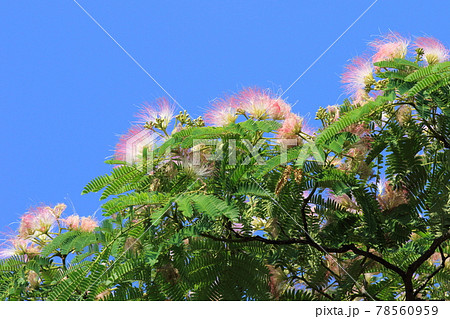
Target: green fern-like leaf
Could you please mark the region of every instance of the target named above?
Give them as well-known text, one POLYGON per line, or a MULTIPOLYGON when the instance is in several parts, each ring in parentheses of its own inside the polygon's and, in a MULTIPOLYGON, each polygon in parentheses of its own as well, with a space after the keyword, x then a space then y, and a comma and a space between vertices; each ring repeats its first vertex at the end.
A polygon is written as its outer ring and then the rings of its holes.
POLYGON ((108 201, 108 202, 101 206, 105 212, 104 216, 109 216, 126 208, 136 206, 154 204, 158 205, 164 202, 166 198, 163 194, 161 194, 154 192, 142 192, 140 193, 136 192, 129 194, 121 195, 108 201))

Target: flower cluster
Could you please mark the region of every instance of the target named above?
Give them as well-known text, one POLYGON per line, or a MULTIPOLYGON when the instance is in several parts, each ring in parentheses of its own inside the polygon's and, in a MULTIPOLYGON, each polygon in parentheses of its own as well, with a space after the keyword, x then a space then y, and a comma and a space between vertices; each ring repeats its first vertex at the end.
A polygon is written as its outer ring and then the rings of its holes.
POLYGON ((397 58, 402 59, 406 57, 408 50, 408 46, 411 41, 407 39, 394 32, 392 32, 374 41, 369 44, 374 50, 375 52, 372 57, 372 63, 383 61, 390 60, 397 58))
POLYGON ((152 150, 157 144, 160 139, 164 140, 168 138, 173 134, 187 127, 199 127, 204 126, 204 122, 201 116, 193 120, 185 111, 174 116, 175 106, 165 97, 156 99, 153 103, 144 103, 141 107, 139 111, 135 116, 138 120, 131 126, 125 134, 120 135, 119 140, 114 149, 114 160, 131 162, 128 164, 133 164, 141 162, 145 156, 143 152, 144 148, 152 150), (172 131, 168 131, 174 118, 175 120, 172 131), (141 149, 135 149, 138 145, 141 149))
POLYGON ((77 214, 73 214, 62 221, 67 225, 68 229, 73 230, 79 230, 83 232, 93 232, 94 230, 98 225, 96 220, 89 216, 90 217, 84 217, 80 218, 77 214))
MULTIPOLYGON (((393 209, 401 205, 408 204, 408 194, 406 190, 402 189, 394 189, 390 181, 381 181, 377 184, 378 192, 376 198, 380 207, 382 211, 388 211, 393 209)), ((353 213, 360 213, 361 209, 357 202, 356 202, 355 198, 351 198, 346 194, 338 195, 330 194, 330 199, 331 199, 339 204, 346 210, 353 213)))
POLYGON ((450 51, 439 41, 431 37, 419 37, 410 45, 411 41, 395 32, 391 32, 369 43, 369 47, 372 49, 372 53, 367 53, 352 59, 350 64, 346 66, 345 71, 342 76, 342 81, 348 93, 351 94, 354 105, 362 105, 372 100, 382 92, 375 93, 381 89, 376 86, 377 82, 375 79, 376 74, 382 69, 377 66, 373 66, 375 62, 388 61, 396 59, 402 59, 407 56, 409 48, 416 48, 416 53, 418 54, 417 61, 421 61, 423 55, 424 64, 434 64, 450 60, 450 51))
POLYGON ((408 204, 407 190, 402 189, 394 189, 389 181, 381 181, 378 185, 378 194, 377 199, 379 204, 383 211, 388 211, 399 206, 404 204, 408 204))
POLYGON ((277 139, 280 144, 287 144, 289 140, 295 139, 297 141, 296 144, 302 141, 299 137, 299 135, 302 131, 303 127, 303 118, 293 113, 289 113, 286 117, 282 124, 282 127, 278 130, 277 135, 277 139))
POLYGON ((339 204, 346 210, 353 213, 360 213, 361 209, 355 199, 356 198, 351 198, 346 194, 338 195, 332 194, 331 193, 330 198, 339 204))
POLYGON ((342 76, 342 82, 345 84, 347 92, 360 97, 364 96, 365 88, 373 84, 374 83, 374 79, 373 75, 374 69, 372 62, 368 59, 364 57, 356 57, 351 60, 351 64, 346 66, 346 70, 342 76))
POLYGON ((268 119, 279 120, 284 120, 291 113, 291 106, 282 99, 274 94, 269 90, 263 90, 259 88, 245 88, 238 93, 227 97, 223 99, 217 99, 212 102, 212 107, 205 117, 208 123, 217 126, 222 126, 234 123, 240 114, 244 115, 248 118, 252 118, 258 120, 268 119))
POLYGON ((278 143, 288 145, 293 140, 301 143, 301 139, 299 138, 299 134, 306 131, 303 118, 296 114, 292 113, 290 105, 285 101, 267 89, 263 90, 259 88, 245 88, 238 93, 227 97, 223 99, 214 100, 212 104, 213 108, 207 113, 205 117, 208 123, 217 126, 224 126, 236 122, 239 115, 256 120, 260 120, 269 119, 282 121, 282 126, 277 132, 276 136, 278 143))
POLYGON ((41 250, 41 246, 38 245, 27 239, 23 239, 19 237, 14 237, 7 240, 2 246, 4 246, 0 250, 0 258, 6 258, 10 257, 14 255, 23 255, 27 257, 31 257, 35 256, 39 254, 41 250))
POLYGON ((235 98, 236 103, 235 107, 237 111, 247 113, 250 118, 259 119, 263 119, 270 118, 274 120, 283 120, 290 114, 291 108, 285 101, 280 98, 278 98, 268 90, 264 90, 257 88, 246 88, 239 93, 235 98))
POLYGON ((145 128, 141 125, 132 125, 125 134, 121 135, 117 144, 116 143, 114 158, 116 160, 122 161, 126 161, 127 157, 127 153, 129 150, 128 143, 133 137, 137 136, 145 130, 145 128))
POLYGON ((449 60, 450 56, 450 50, 445 47, 440 41, 434 38, 430 37, 421 37, 416 39, 414 46, 415 47, 423 50, 423 55, 427 64, 434 64, 444 62, 449 60))
MULTIPOLYGON (((171 121, 174 116, 174 106, 165 98, 160 98, 151 103, 144 103, 137 114, 134 116, 139 120, 131 126, 125 134, 120 135, 118 143, 116 144, 114 158, 116 160, 123 161, 127 161, 127 152, 130 152, 130 148, 129 141, 139 143, 139 136, 142 135, 141 139, 145 139, 149 135, 145 134, 148 130, 156 131, 154 130, 159 129, 163 134, 163 136, 168 136, 167 130, 171 121)), ((138 161, 143 154, 137 153, 134 156, 133 161, 138 161)))
POLYGON ((142 107, 140 111, 136 116, 139 120, 139 123, 143 124, 149 128, 156 127, 164 131, 168 128, 169 124, 174 116, 174 106, 169 102, 167 98, 160 98, 155 100, 153 104, 145 103, 142 107))
POLYGON ((0 250, 0 258, 6 258, 15 255, 24 255, 28 258, 39 254, 43 246, 49 243, 56 236, 60 234, 65 230, 78 230, 86 232, 93 232, 98 225, 96 221, 91 217, 85 217, 81 218, 81 225, 79 215, 72 215, 64 219, 60 218, 67 207, 63 202, 53 207, 43 205, 32 208, 21 217, 18 233, 10 238, 5 242, 0 250))
POLYGON ((233 103, 233 97, 222 99, 217 99, 212 102, 213 108, 205 114, 206 122, 215 126, 225 126, 229 124, 234 123, 238 117, 236 110, 233 103))
POLYGON ((41 235, 46 234, 51 230, 55 223, 58 218, 59 218, 66 208, 66 204, 59 204, 52 208, 48 206, 42 206, 36 207, 31 209, 21 217, 21 221, 19 229, 19 237, 25 239, 31 236, 37 236, 41 235))
MULTIPOLYGON (((292 145, 292 141, 296 142, 295 145, 301 144, 300 133, 311 133, 304 125, 304 119, 298 115, 291 112, 291 106, 284 100, 269 90, 254 88, 245 88, 239 92, 220 99, 216 99, 211 103, 212 107, 205 115, 206 124, 220 127, 235 123, 240 115, 247 119, 260 120, 269 119, 282 122, 282 126, 276 133, 276 141, 283 145, 292 145)), ((146 137, 150 143, 145 147, 154 147, 157 139, 149 141, 146 134, 151 131, 165 139, 187 127, 197 127, 205 125, 201 116, 194 120, 185 112, 181 112, 176 116, 174 116, 174 106, 165 98, 160 98, 151 104, 147 103, 141 108, 140 112, 136 115, 139 121, 130 127, 127 133, 121 135, 115 149, 114 160, 128 161, 132 149, 130 149, 130 141, 140 145, 146 137), (171 134, 168 133, 168 126, 175 117, 175 123, 171 134)), ((168 158, 168 162, 174 159, 177 163, 181 161, 186 171, 199 176, 209 175, 209 170, 196 172, 185 160, 180 161, 187 156, 182 155, 168 158)), ((141 151, 131 154, 131 163, 137 163, 141 161, 144 155, 142 149, 141 151)))
MULTIPOLYGON (((427 65, 447 61, 450 56, 450 51, 439 41, 430 37, 418 37, 410 46, 411 40, 395 32, 391 32, 369 43, 372 52, 368 52, 351 60, 350 64, 346 66, 345 71, 342 76, 342 80, 355 108, 374 100, 382 93, 388 82, 380 75, 384 71, 390 71, 389 67, 380 67, 374 64, 380 62, 406 58, 410 48, 415 48, 415 62, 427 65)), ((333 159, 333 163, 343 170, 356 172, 367 177, 371 175, 371 170, 363 160, 371 148, 372 141, 367 124, 359 123, 350 126, 345 130, 361 138, 346 151, 344 163, 338 158, 333 159)), ((318 110, 316 117, 326 126, 331 124, 339 119, 342 113, 338 106, 332 105, 318 110)), ((396 110, 395 115, 400 125, 404 125, 411 117, 411 107, 407 105, 399 105, 396 110)), ((384 110, 381 121, 385 121, 388 110, 384 110)))

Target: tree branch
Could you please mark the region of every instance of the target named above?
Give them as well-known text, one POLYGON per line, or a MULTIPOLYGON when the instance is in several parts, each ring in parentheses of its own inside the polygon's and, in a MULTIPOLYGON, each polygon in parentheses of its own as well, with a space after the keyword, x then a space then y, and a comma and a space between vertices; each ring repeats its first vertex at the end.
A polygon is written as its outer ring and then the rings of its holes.
POLYGON ((417 296, 421 290, 423 290, 427 285, 430 280, 441 270, 445 267, 445 259, 441 265, 432 273, 431 273, 423 284, 418 288, 416 290, 414 293, 414 296, 417 296))
POLYGON ((328 299, 333 301, 334 300, 332 296, 331 296, 327 293, 326 292, 321 290, 317 288, 306 280, 303 276, 298 278, 305 282, 308 287, 327 298, 328 299))
POLYGON ((305 210, 310 200, 314 194, 317 188, 317 183, 313 188, 310 193, 303 201, 301 208, 301 212, 303 224, 303 227, 306 235, 308 239, 312 239, 311 238, 308 231, 308 227, 305 210))
POLYGON ((400 275, 403 279, 406 275, 406 274, 403 270, 396 266, 390 263, 381 257, 374 254, 368 251, 363 250, 358 248, 353 244, 345 245, 337 248, 322 246, 315 242, 309 239, 300 239, 292 238, 284 240, 275 240, 267 239, 263 237, 259 236, 253 236, 249 237, 245 236, 235 233, 237 238, 229 238, 217 237, 206 233, 202 233, 201 236, 212 239, 217 241, 230 242, 250 242, 257 241, 269 244, 277 245, 281 245, 300 244, 308 245, 320 251, 327 253, 344 253, 350 251, 358 255, 360 255, 376 261, 384 266, 400 275))
POLYGON ((239 243, 248 242, 252 242, 257 241, 269 244, 280 245, 288 245, 297 243, 302 244, 308 244, 308 241, 303 239, 297 239, 277 240, 273 240, 269 239, 259 236, 253 236, 249 237, 245 236, 242 236, 236 233, 235 234, 237 238, 230 238, 218 237, 205 233, 203 233, 199 234, 203 237, 209 238, 216 241, 231 242, 239 243))
POLYGON ((447 233, 435 239, 428 250, 427 250, 414 262, 409 266, 406 272, 407 276, 412 276, 414 273, 425 261, 431 257, 431 256, 440 245, 444 242, 450 238, 450 230, 448 230, 447 233))

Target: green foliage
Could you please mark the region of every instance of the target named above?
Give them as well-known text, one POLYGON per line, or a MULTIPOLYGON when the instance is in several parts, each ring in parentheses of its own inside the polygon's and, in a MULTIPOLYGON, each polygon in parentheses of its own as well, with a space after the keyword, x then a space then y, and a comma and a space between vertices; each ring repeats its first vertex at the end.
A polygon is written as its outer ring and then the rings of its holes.
MULTIPOLYGON (((324 126, 311 136, 299 133, 294 137, 301 142, 285 151, 275 135, 282 125, 279 121, 246 116, 246 120, 221 127, 186 126, 174 134, 166 134, 164 143, 156 148, 153 168, 148 173, 138 166, 115 160, 107 162, 116 166, 111 173, 95 178, 84 187, 83 194, 99 191, 105 221, 93 232, 69 230, 56 234, 42 249, 40 255, 14 256, 0 261, 0 295, 6 300, 388 300, 449 299, 450 209, 450 111, 450 61, 427 66, 404 59, 376 62, 378 82, 367 84, 366 93, 383 88, 383 95, 354 105, 347 101, 338 107, 338 116, 322 109, 317 113, 324 126), (192 158, 197 144, 201 166, 185 161, 192 158), (220 150, 221 156, 211 156, 220 150)), ((45 242, 40 236, 33 239, 38 243, 45 242)))

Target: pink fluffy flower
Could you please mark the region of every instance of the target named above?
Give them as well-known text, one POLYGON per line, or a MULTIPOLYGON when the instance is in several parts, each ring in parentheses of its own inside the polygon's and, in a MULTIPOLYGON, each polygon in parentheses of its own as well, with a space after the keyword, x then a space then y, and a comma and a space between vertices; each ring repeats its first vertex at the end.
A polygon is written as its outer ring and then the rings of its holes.
POLYGON ((270 117, 275 120, 281 120, 285 119, 287 115, 291 113, 291 108, 289 104, 288 104, 283 100, 279 98, 277 99, 272 99, 272 103, 269 106, 267 112, 270 117))
POLYGON ((379 96, 384 94, 384 92, 382 91, 372 91, 368 94, 365 89, 360 89, 356 91, 357 92, 353 95, 352 104, 355 105, 363 105, 371 101, 373 101, 379 96))
POLYGON ((356 160, 362 160, 370 149, 370 143, 369 143, 363 139, 354 145, 354 147, 350 148, 348 151, 345 155, 350 158, 356 160))
POLYGON ((19 228, 19 236, 22 238, 26 238, 29 236, 34 234, 35 230, 35 218, 34 214, 30 213, 25 213, 21 218, 21 220, 19 228))
POLYGON ((98 227, 98 224, 96 220, 95 220, 91 217, 83 217, 81 220, 80 230, 84 232, 93 232, 96 227, 98 227))
POLYGON ((344 208, 348 211, 353 213, 357 213, 361 210, 360 209, 355 199, 350 198, 347 194, 339 195, 339 196, 332 194, 330 194, 330 198, 338 203, 344 208))
POLYGON ((56 222, 56 218, 54 214, 53 215, 53 210, 49 207, 45 207, 48 209, 45 209, 36 214, 35 220, 37 228, 38 231, 44 234, 51 230, 52 226, 56 222))
POLYGON ((351 60, 352 63, 346 66, 346 70, 342 76, 342 81, 345 85, 347 92, 354 94, 359 90, 363 89, 373 81, 373 67, 372 63, 368 60, 362 57, 357 57, 351 60))
POLYGON ((8 240, 6 246, 0 249, 0 258, 8 258, 15 255, 19 255, 34 256, 40 254, 40 248, 34 244, 29 240, 24 239, 17 237, 8 240))
POLYGON ((359 89, 353 94, 352 104, 357 105, 363 105, 370 101, 371 99, 367 92, 366 93, 365 89, 359 89))
POLYGON ((79 228, 80 222, 80 217, 76 214, 74 214, 67 217, 67 218, 63 220, 65 224, 66 224, 69 229, 75 230, 79 228))
POLYGON ((243 90, 236 96, 237 108, 247 113, 251 117, 255 119, 262 119, 271 118, 275 120, 282 120, 291 112, 291 108, 285 101, 280 98, 276 98, 269 90, 263 90, 259 88, 247 88, 243 90))
POLYGON ((430 37, 420 37, 415 40, 414 46, 418 48, 422 48, 424 51, 424 58, 428 64, 434 64, 443 62, 448 60, 450 56, 450 50, 445 47, 440 41, 434 38, 430 37))
POLYGON ((140 133, 146 129, 141 125, 132 125, 127 132, 119 137, 119 141, 116 145, 114 155, 114 159, 116 160, 125 161, 127 156, 127 142, 135 136, 140 133))
POLYGON ((294 146, 301 145, 303 141, 299 136, 300 132, 305 129, 303 125, 303 118, 295 114, 291 113, 285 117, 285 119, 282 123, 282 127, 278 129, 276 136, 277 139, 277 143, 286 148, 294 146))
POLYGON ((212 108, 205 115, 205 119, 207 123, 216 126, 225 126, 235 122, 238 116, 236 113, 236 108, 235 101, 234 97, 228 97, 224 99, 218 99, 214 100, 212 104, 212 108))
POLYGON ((332 122, 337 121, 337 120, 340 116, 340 110, 338 105, 329 105, 328 107, 327 105, 327 110, 329 114, 330 114, 332 118, 332 122))
POLYGON ((40 206, 31 209, 26 213, 22 216, 21 221, 19 228, 19 236, 22 238, 26 238, 38 232, 43 233, 47 233, 51 229, 55 222, 57 218, 53 213, 53 209, 47 206, 40 206))
POLYGON ((238 105, 238 109, 239 109, 249 114, 251 118, 260 119, 264 119, 268 117, 268 108, 271 103, 271 97, 267 93, 262 90, 258 88, 246 88, 240 92, 237 96, 238 105))
POLYGON ((402 189, 394 190, 389 181, 381 181, 378 185, 378 194, 377 199, 380 205, 383 210, 390 210, 403 204, 408 204, 407 191, 402 189))
POLYGON ((56 218, 59 218, 63 212, 64 212, 67 207, 67 205, 63 203, 58 203, 53 209, 53 213, 56 218))
POLYGON ((139 124, 140 123, 144 124, 150 122, 154 122, 159 118, 162 122, 162 128, 166 129, 174 116, 174 111, 175 107, 169 102, 167 98, 163 97, 164 98, 159 98, 155 100, 152 104, 146 102, 142 107, 140 111, 136 116, 139 120, 139 124))
POLYGON ((213 172, 213 166, 206 163, 202 163, 201 154, 199 160, 199 162, 194 161, 194 160, 193 156, 187 156, 183 157, 176 161, 177 162, 181 162, 180 164, 187 176, 197 179, 199 178, 203 178, 211 176, 213 172))
POLYGON ((371 131, 369 127, 366 124, 362 123, 355 123, 346 128, 345 131, 349 132, 362 138, 367 137, 370 135, 371 131))
POLYGON ((303 118, 293 113, 290 113, 285 119, 282 124, 282 127, 278 130, 277 134, 277 138, 287 139, 291 139, 296 138, 301 131, 302 130, 303 122, 303 118))
POLYGON ((392 32, 372 42, 369 45, 374 48, 376 52, 372 58, 372 62, 376 62, 390 60, 397 58, 401 59, 405 57, 408 50, 408 46, 410 42, 408 39, 404 38, 395 32, 392 32))

